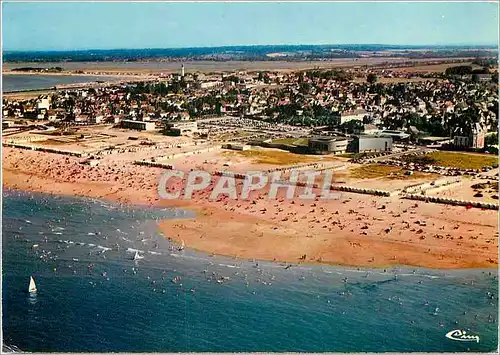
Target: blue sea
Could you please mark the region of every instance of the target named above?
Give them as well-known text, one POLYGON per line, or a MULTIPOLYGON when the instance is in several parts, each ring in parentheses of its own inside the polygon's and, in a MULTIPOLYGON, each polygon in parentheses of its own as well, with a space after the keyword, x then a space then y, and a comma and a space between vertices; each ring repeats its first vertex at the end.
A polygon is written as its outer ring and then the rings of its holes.
POLYGON ((97 200, 51 196, 4 190, 2 251, 3 263, 3 335, 5 345, 25 351, 50 352, 127 351, 166 352, 207 351, 222 352, 257 351, 345 352, 414 351, 486 352, 497 349, 498 275, 497 270, 433 270, 399 267, 386 270, 327 266, 295 265, 212 256, 187 249, 181 250, 158 231, 156 222, 163 218, 191 216, 187 211, 168 209, 134 208, 97 200), (458 328, 481 338, 479 342, 461 342, 446 338, 445 334, 458 328), (39 291, 33 296, 27 292, 30 276, 34 277, 39 291), (145 258, 133 261, 137 249, 145 258))
POLYGON ((96 82, 97 81, 116 81, 120 80, 120 77, 112 76, 96 76, 74 75, 37 75, 9 74, 2 76, 2 89, 4 93, 11 92, 42 89, 50 89, 55 86, 71 84, 96 82))

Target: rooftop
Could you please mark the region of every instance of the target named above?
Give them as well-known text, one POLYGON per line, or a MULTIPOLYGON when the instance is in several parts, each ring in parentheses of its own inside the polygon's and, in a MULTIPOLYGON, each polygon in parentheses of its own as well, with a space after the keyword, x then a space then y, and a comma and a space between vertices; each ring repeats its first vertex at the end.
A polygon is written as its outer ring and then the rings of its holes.
POLYGON ((313 141, 328 142, 345 140, 347 139, 346 137, 324 136, 315 136, 311 138, 310 137, 309 141, 313 141))

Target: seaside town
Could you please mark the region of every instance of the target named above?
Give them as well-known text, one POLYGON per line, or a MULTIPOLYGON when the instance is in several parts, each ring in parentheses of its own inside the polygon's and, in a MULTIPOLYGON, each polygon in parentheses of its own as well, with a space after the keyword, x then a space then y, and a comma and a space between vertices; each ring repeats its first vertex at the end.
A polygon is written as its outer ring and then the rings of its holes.
POLYGON ((498 72, 490 69, 489 61, 485 67, 462 65, 448 68, 445 73, 423 73, 393 69, 308 70, 288 73, 272 72, 238 72, 207 75, 197 72, 187 74, 183 64, 178 74, 161 74, 146 82, 60 90, 40 97, 23 100, 5 98, 2 107, 4 129, 9 128, 9 134, 29 123, 46 122, 52 127, 109 124, 140 130, 153 131, 171 126, 191 127, 190 132, 204 138, 230 127, 258 131, 265 130, 272 137, 294 132, 291 136, 303 136, 313 133, 330 136, 360 134, 374 136, 387 136, 396 139, 404 138, 443 141, 465 149, 484 149, 484 137, 496 130, 498 117, 498 98, 496 86, 498 72), (398 82, 397 77, 408 81, 398 82), (479 138, 464 139, 473 135, 479 138))
MULTIPOLYGON (((483 59, 417 63, 397 66, 393 64, 342 68, 312 69, 289 71, 237 71, 212 73, 191 70, 182 63, 174 73, 142 73, 144 81, 96 83, 58 87, 43 93, 14 93, 4 95, 2 114, 4 157, 4 179, 8 186, 46 191, 43 181, 56 181, 70 185, 54 186, 52 191, 112 198, 122 202, 139 200, 151 204, 164 204, 157 192, 161 172, 166 169, 206 171, 218 177, 231 175, 243 180, 247 171, 279 172, 285 181, 293 170, 331 171, 335 177, 330 189, 342 192, 343 203, 317 200, 312 204, 279 200, 286 208, 262 200, 268 191, 255 191, 250 201, 231 201, 223 197, 209 203, 207 190, 195 192, 196 205, 204 208, 204 215, 180 224, 175 220, 163 222, 168 237, 196 248, 225 255, 258 256, 265 259, 289 261, 319 261, 360 265, 402 263, 450 267, 497 264, 496 248, 498 241, 494 220, 498 206, 498 72, 496 59, 483 59), (224 213, 266 221, 259 228, 245 230, 245 236, 274 238, 277 246, 287 245, 287 252, 262 247, 253 251, 244 245, 230 245, 223 238, 214 236, 199 239, 199 234, 208 235, 210 230, 231 237, 234 226, 224 225, 224 213), (343 252, 335 253, 319 238, 295 245, 279 239, 289 235, 314 232, 315 225, 321 235, 335 235, 343 252), (370 255, 370 245, 401 242, 402 253, 395 257, 389 249, 379 255, 370 255), (483 230, 480 240, 469 226, 479 224, 483 230), (369 230, 379 236, 378 240, 362 240, 369 230), (401 210, 421 216, 411 223, 401 210), (84 193, 81 182, 94 184, 91 190, 84 193), (391 222, 381 222, 392 205, 391 222), (439 213, 445 225, 431 222, 439 213), (443 243, 427 242, 425 238, 447 241, 443 243), (340 212, 343 220, 333 220, 333 215, 340 212), (353 245, 362 247, 351 253, 353 245), (423 254, 422 245, 430 246, 423 254), (460 232, 443 233, 443 229, 460 232), (461 206, 459 212, 451 206, 461 206)), ((182 183, 172 179, 165 191, 182 188, 182 183)), ((170 204, 186 205, 186 201, 169 201, 170 204)))

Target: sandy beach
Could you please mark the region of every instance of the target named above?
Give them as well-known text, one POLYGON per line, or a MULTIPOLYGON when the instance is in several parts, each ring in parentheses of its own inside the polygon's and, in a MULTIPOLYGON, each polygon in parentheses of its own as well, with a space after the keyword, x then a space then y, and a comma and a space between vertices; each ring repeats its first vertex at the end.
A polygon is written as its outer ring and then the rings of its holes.
MULTIPOLYGON (((186 247, 215 254, 252 259, 273 260, 294 263, 299 262, 378 267, 394 265, 408 265, 432 268, 496 268, 498 264, 497 211, 474 209, 406 200, 396 197, 379 197, 342 192, 340 199, 326 200, 285 200, 280 190, 277 200, 267 200, 265 189, 252 192, 247 201, 224 198, 214 201, 208 199, 211 187, 196 193, 191 200, 161 200, 157 190, 162 169, 135 165, 131 163, 107 161, 95 167, 81 164, 81 159, 47 153, 3 147, 3 187, 7 188, 75 196, 85 196, 141 205, 165 206, 177 206, 196 211, 196 218, 164 220, 159 226, 167 238, 185 242, 186 247)), ((181 183, 172 179, 166 189, 173 191, 181 183)))

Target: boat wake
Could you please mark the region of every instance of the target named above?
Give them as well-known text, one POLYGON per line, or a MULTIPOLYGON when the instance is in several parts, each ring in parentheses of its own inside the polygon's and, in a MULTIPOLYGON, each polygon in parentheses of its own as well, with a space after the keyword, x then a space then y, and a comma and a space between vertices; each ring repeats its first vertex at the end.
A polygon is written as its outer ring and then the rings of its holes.
POLYGON ((127 248, 127 250, 126 251, 130 253, 134 253, 138 252, 140 253, 144 253, 144 251, 142 250, 131 248, 127 248))
POLYGON ((2 346, 2 353, 28 353, 25 351, 23 351, 16 346, 14 345, 5 344, 5 342, 2 346))
POLYGON ((235 265, 223 264, 218 264, 219 266, 231 268, 237 268, 239 269, 240 267, 235 265))

